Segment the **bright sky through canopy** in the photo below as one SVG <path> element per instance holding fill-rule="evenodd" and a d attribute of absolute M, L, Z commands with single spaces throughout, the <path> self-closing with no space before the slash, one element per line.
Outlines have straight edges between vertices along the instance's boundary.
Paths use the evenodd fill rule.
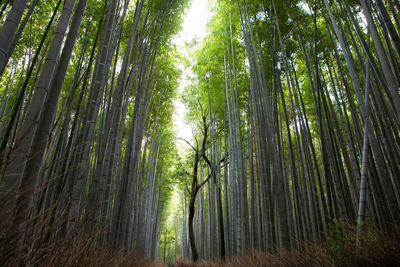
<path fill-rule="evenodd" d="M 195 38 L 200 42 L 206 34 L 206 26 L 211 14 L 208 8 L 208 0 L 193 0 L 191 6 L 187 12 L 183 24 L 183 29 L 174 41 L 179 47 L 183 47 L 185 42 L 188 42 Z M 186 112 L 186 109 L 183 103 L 179 100 L 174 100 L 175 107 L 175 111 L 173 118 L 176 129 L 176 136 L 188 140 L 192 139 L 192 134 L 191 127 L 184 122 L 184 116 Z M 184 71 L 180 80 L 179 92 L 181 93 L 188 84 L 188 77 L 191 73 L 190 68 L 185 70 L 183 64 L 179 67 Z M 183 141 L 177 140 L 179 150 L 186 145 Z"/>
<path fill-rule="evenodd" d="M 184 19 L 183 26 L 182 24 L 183 29 L 180 33 L 175 40 L 175 43 L 182 46 L 184 42 L 188 42 L 194 38 L 199 38 L 199 42 L 206 34 L 206 25 L 208 20 L 210 16 L 210 12 L 208 8 L 208 0 L 193 0 L 190 8 L 187 12 Z"/>

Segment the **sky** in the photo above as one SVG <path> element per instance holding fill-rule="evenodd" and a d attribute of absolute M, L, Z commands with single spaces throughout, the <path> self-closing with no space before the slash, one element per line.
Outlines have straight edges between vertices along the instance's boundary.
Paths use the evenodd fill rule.
<path fill-rule="evenodd" d="M 210 11 L 208 9 L 208 0 L 192 0 L 191 6 L 184 17 L 183 29 L 176 37 L 174 41 L 176 45 L 183 46 L 185 42 L 188 42 L 195 38 L 200 42 L 206 36 L 206 25 L 211 15 Z M 175 110 L 173 118 L 176 130 L 176 136 L 184 139 L 188 141 L 192 139 L 192 132 L 191 127 L 184 122 L 184 115 L 186 111 L 185 105 L 178 99 L 174 100 Z M 188 84 L 188 80 L 187 78 L 191 73 L 190 69 L 184 69 L 183 65 L 179 65 L 183 72 L 180 81 L 179 92 L 181 93 Z M 177 142 L 178 150 L 182 150 L 183 147 L 188 145 L 183 141 L 178 139 Z"/>
<path fill-rule="evenodd" d="M 202 39 L 206 34 L 206 27 L 207 21 L 210 17 L 210 12 L 208 9 L 208 0 L 192 0 L 192 3 L 189 9 L 186 13 L 184 19 L 183 25 L 183 29 L 174 41 L 178 44 L 182 44 L 186 41 L 187 42 L 191 40 L 196 37 Z"/>

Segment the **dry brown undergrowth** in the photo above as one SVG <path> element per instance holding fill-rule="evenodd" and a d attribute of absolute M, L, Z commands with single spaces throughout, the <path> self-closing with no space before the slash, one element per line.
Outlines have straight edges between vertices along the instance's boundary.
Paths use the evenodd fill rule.
<path fill-rule="evenodd" d="M 250 250 L 229 258 L 204 261 L 200 261 L 196 263 L 186 259 L 178 259 L 174 267 L 197 267 L 208 266 L 212 267 L 227 266 L 243 266 L 247 267 L 256 266 L 381 266 L 400 266 L 400 230 L 393 230 L 388 234 L 384 234 L 372 226 L 365 226 L 359 248 L 355 249 L 355 227 L 344 223 L 340 220 L 333 223 L 329 231 L 329 235 L 324 242 L 310 244 L 304 242 L 298 250 L 273 250 L 269 252 Z M 85 237 L 73 242 L 61 241 L 50 246 L 33 248 L 28 245 L 20 257 L 5 262 L 0 260 L 0 266 L 60 266 L 64 267 L 73 266 L 145 266 L 157 267 L 165 266 L 162 262 L 149 260 L 137 255 L 120 252 L 111 253 L 111 249 L 98 247 L 92 238 Z M 0 244 L 4 246 L 4 238 Z"/>

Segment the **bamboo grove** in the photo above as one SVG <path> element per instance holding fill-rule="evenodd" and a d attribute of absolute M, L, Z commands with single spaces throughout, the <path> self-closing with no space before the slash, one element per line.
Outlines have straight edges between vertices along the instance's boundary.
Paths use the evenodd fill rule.
<path fill-rule="evenodd" d="M 186 1 L 69 0 L 45 1 L 0 1 L 2 26 L 0 31 L 1 41 L 1 148 L 1 262 L 11 262 L 16 259 L 24 259 L 24 266 L 35 262 L 39 251 L 50 248 L 61 241 L 72 244 L 83 237 L 90 238 L 92 246 L 100 245 L 129 251 L 139 251 L 148 257 L 156 257 L 162 208 L 168 187 L 162 184 L 168 171 L 165 167 L 173 157 L 171 116 L 173 108 L 172 99 L 178 84 L 179 72 L 174 62 L 178 58 L 170 39 L 178 31 L 183 12 L 187 5 Z"/>
<path fill-rule="evenodd" d="M 206 153 L 213 163 L 202 162 L 199 181 L 210 180 L 200 190 L 195 206 L 194 233 L 200 260 L 231 256 L 250 249 L 269 251 L 277 248 L 300 249 L 302 244 L 328 239 L 332 225 L 339 222 L 346 222 L 358 226 L 357 239 L 359 243 L 364 223 L 373 224 L 387 232 L 399 225 L 399 169 L 400 165 L 399 112 L 399 17 L 400 7 L 398 1 L 327 1 L 273 1 L 244 0 L 240 1 L 214 1 L 212 5 L 214 15 L 209 24 L 209 32 L 197 50 L 191 52 L 194 73 L 193 84 L 186 91 L 184 98 L 190 109 L 189 119 L 194 120 L 207 116 L 208 123 L 197 123 L 200 141 L 206 127 L 210 127 Z M 188 190 L 182 189 L 181 247 L 179 253 L 185 258 L 191 258 L 193 246 L 188 238 L 187 208 L 189 204 Z M 204 112 L 199 113 L 199 102 L 204 103 Z M 222 158 L 227 159 L 224 164 L 220 164 Z"/>
<path fill-rule="evenodd" d="M 357 226 L 357 242 L 361 242 L 364 224 L 370 224 L 387 233 L 400 225 L 400 5 L 398 0 L 209 0 L 213 15 L 208 24 L 208 34 L 201 42 L 186 44 L 187 56 L 172 41 L 181 28 L 183 15 L 191 1 L 135 0 L 6 0 L 0 3 L 0 261 L 12 265 L 30 265 L 49 262 L 49 251 L 56 251 L 58 246 L 72 246 L 80 240 L 89 240 L 87 245 L 172 262 L 179 256 L 194 260 L 230 257 L 247 250 L 271 251 L 275 249 L 299 250 L 303 244 L 327 240 L 332 223 L 341 221 Z M 188 108 L 187 120 L 193 125 L 193 140 L 185 140 L 188 147 L 182 158 L 176 146 L 176 131 L 173 124 L 174 100 L 179 96 Z M 180 64 L 186 64 L 194 75 L 180 97 L 178 90 L 181 74 Z"/>

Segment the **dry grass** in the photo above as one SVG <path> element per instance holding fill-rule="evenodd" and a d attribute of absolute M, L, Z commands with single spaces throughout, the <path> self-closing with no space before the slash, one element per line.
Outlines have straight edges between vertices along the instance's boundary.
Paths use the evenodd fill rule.
<path fill-rule="evenodd" d="M 256 266 L 381 266 L 400 266 L 400 232 L 397 228 L 386 235 L 371 225 L 365 226 L 358 249 L 355 246 L 355 227 L 336 220 L 330 227 L 328 236 L 324 242 L 317 243 L 303 243 L 298 250 L 289 251 L 281 249 L 271 249 L 269 253 L 255 250 L 250 250 L 229 258 L 216 260 L 200 261 L 196 263 L 185 259 L 178 259 L 174 266 L 178 267 L 205 266 L 217 267 L 221 266 L 243 266 L 247 267 Z M 138 255 L 125 253 L 117 250 L 99 246 L 92 237 L 84 237 L 77 240 L 62 238 L 59 242 L 48 245 L 40 244 L 39 240 L 31 239 L 21 247 L 14 247 L 19 253 L 12 253 L 13 257 L 4 258 L 0 257 L 0 266 L 108 266 L 151 266 L 158 267 L 165 266 L 162 262 L 152 261 Z M 4 248 L 11 243 L 3 236 L 0 240 L 0 255 L 4 256 Z M 41 232 L 46 234 L 46 229 Z"/>
<path fill-rule="evenodd" d="M 140 255 L 128 254 L 118 249 L 99 246 L 94 237 L 88 236 L 75 239 L 74 234 L 66 235 L 53 244 L 50 240 L 47 244 L 43 243 L 47 234 L 54 233 L 57 224 L 49 224 L 50 217 L 46 217 L 33 227 L 28 227 L 27 233 L 31 233 L 35 232 L 35 234 L 26 236 L 23 243 L 16 240 L 15 234 L 20 228 L 0 219 L 0 267 L 11 266 L 47 266 L 51 267 L 88 266 L 102 266 L 106 267 L 115 266 L 148 266 L 152 267 L 165 266 L 162 262 L 153 261 L 145 258 Z M 0 218 L 8 218 L 9 213 L 0 211 Z"/>
<path fill-rule="evenodd" d="M 41 248 L 34 251 L 27 251 L 24 256 L 4 262 L 0 262 L 0 266 L 61 266 L 65 267 L 74 266 L 102 266 L 106 267 L 113 266 L 141 266 L 158 267 L 164 266 L 162 262 L 148 260 L 139 255 L 129 254 L 118 252 L 111 253 L 111 249 L 104 248 L 94 245 L 92 240 L 88 238 L 85 238 L 80 240 L 71 246 L 66 243 L 62 242 L 52 245 L 51 247 Z"/>
<path fill-rule="evenodd" d="M 242 266 L 246 267 L 261 266 L 360 266 L 400 266 L 400 232 L 394 229 L 390 234 L 384 234 L 372 226 L 365 227 L 358 249 L 355 246 L 355 228 L 342 222 L 336 222 L 330 232 L 327 240 L 321 243 L 306 244 L 302 244 L 300 250 L 291 251 L 283 250 L 274 250 L 274 252 L 264 252 L 253 250 L 248 251 L 224 260 L 200 261 L 196 263 L 183 259 L 179 259 L 174 266 L 178 267 L 225 267 Z"/>

